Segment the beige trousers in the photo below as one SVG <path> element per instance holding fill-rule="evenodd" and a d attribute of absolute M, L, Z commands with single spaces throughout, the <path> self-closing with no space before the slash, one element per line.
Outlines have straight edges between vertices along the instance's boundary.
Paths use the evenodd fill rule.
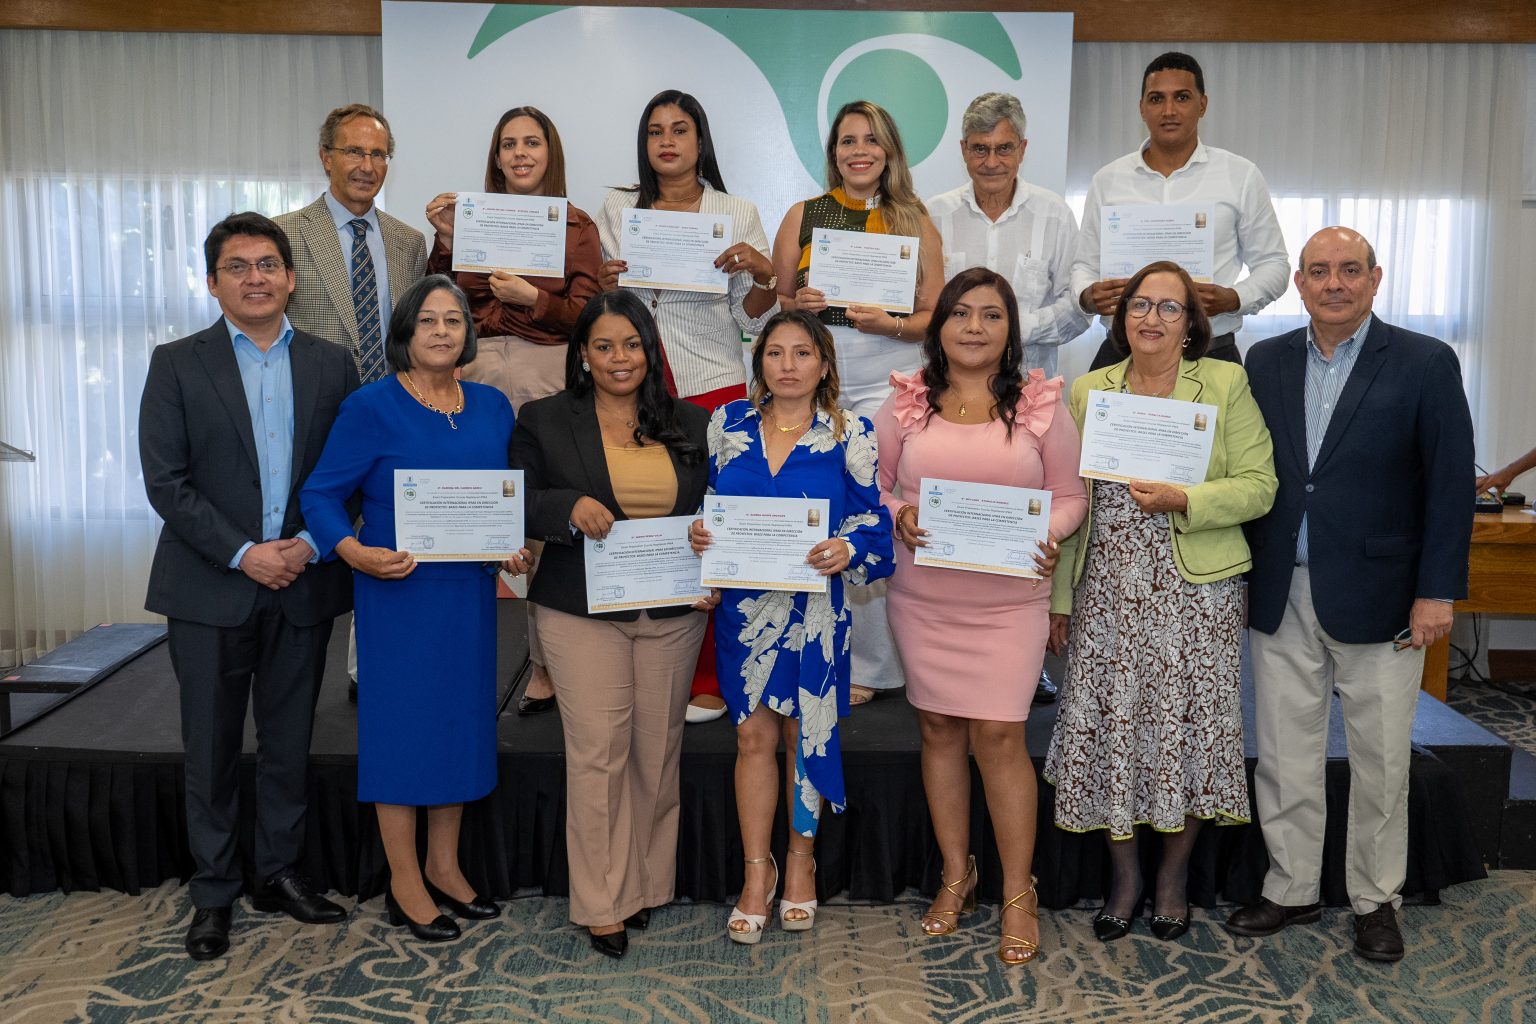
<path fill-rule="evenodd" d="M 556 393 L 565 387 L 566 345 L 542 345 L 513 336 L 478 338 L 476 358 L 460 370 L 461 379 L 482 383 L 496 388 L 506 395 L 516 414 L 529 401 Z"/>
<path fill-rule="evenodd" d="M 1410 744 L 1424 656 L 1422 650 L 1393 651 L 1391 643 L 1349 644 L 1336 641 L 1325 632 L 1315 616 L 1307 568 L 1296 567 L 1281 627 L 1272 636 L 1250 629 L 1256 696 L 1258 762 L 1255 774 L 1255 801 L 1271 863 L 1262 890 L 1267 899 L 1288 907 L 1318 902 L 1326 815 L 1324 780 L 1331 695 L 1337 689 L 1342 707 L 1350 769 L 1345 886 L 1356 914 L 1366 914 L 1387 903 L 1398 906 L 1406 871 Z"/>
<path fill-rule="evenodd" d="M 566 777 L 566 835 L 570 885 L 570 918 L 576 925 L 595 926 L 614 924 L 644 908 L 663 905 L 673 899 L 679 818 L 679 761 L 685 708 L 707 616 L 698 612 L 655 620 L 643 611 L 635 622 L 597 620 L 540 606 L 536 615 L 547 665 L 557 696 L 565 741 Z"/>

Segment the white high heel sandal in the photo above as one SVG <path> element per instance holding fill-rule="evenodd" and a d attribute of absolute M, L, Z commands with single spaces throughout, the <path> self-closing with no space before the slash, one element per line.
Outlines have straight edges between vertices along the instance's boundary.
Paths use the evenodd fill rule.
<path fill-rule="evenodd" d="M 807 931 L 813 927 L 819 900 L 814 898 L 805 902 L 795 902 L 784 899 L 779 900 L 779 920 L 783 930 L 792 932 Z M 813 854 L 790 849 L 788 853 L 794 856 L 810 858 L 812 862 L 812 872 L 814 877 L 816 866 Z M 803 912 L 803 917 L 789 917 L 788 914 L 793 911 Z"/>
<path fill-rule="evenodd" d="M 759 943 L 769 916 L 772 912 L 774 896 L 778 883 L 778 868 L 771 854 L 766 858 L 749 858 L 743 861 L 747 864 L 771 863 L 774 867 L 774 881 L 769 887 L 767 901 L 767 912 L 763 914 L 747 914 L 740 910 L 739 906 L 733 908 L 728 919 L 726 934 L 733 942 L 750 945 Z M 738 927 L 738 923 L 744 923 L 745 927 Z"/>

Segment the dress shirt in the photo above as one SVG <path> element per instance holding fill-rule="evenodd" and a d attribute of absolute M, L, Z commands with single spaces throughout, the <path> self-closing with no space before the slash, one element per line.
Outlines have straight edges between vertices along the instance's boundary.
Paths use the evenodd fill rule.
<path fill-rule="evenodd" d="M 727 295 L 710 293 L 625 286 L 645 303 L 656 323 L 679 396 L 688 397 L 745 383 L 746 371 L 742 355 L 743 334 L 756 338 L 766 322 L 780 308 L 777 298 L 758 318 L 747 315 L 743 301 L 754 285 L 752 275 L 740 270 L 729 275 Z M 704 191 L 700 200 L 699 213 L 731 215 L 733 238 L 720 244 L 721 251 L 740 241 L 768 256 L 768 243 L 756 206 L 746 199 L 719 191 L 701 180 Z M 596 219 L 604 259 L 620 259 L 621 224 L 625 213 L 637 205 L 639 192 L 616 188 L 609 191 Z"/>
<path fill-rule="evenodd" d="M 1332 415 L 1360 353 L 1374 316 L 1368 315 L 1354 333 L 1335 348 L 1331 359 L 1323 356 L 1314 341 L 1311 325 L 1307 327 L 1307 358 L 1304 391 L 1305 421 L 1309 472 L 1313 466 L 1322 446 Z M 1308 557 L 1308 521 L 1305 512 L 1298 530 L 1296 564 L 1306 565 Z"/>
<path fill-rule="evenodd" d="M 361 218 L 368 226 L 365 235 L 365 242 L 373 264 L 379 304 L 381 340 L 388 334 L 390 316 L 393 306 L 390 293 L 384 243 L 376 206 L 371 206 L 363 215 L 354 214 L 340 203 L 328 189 L 324 194 L 324 200 L 335 224 L 341 249 L 347 264 L 349 279 L 351 281 L 354 234 L 350 222 Z"/>
<path fill-rule="evenodd" d="M 983 266 L 1009 279 L 1019 304 L 1020 333 L 1025 346 L 1025 368 L 1042 367 L 1048 377 L 1056 375 L 1058 346 L 1077 337 L 1088 327 L 1088 318 L 1079 308 L 1070 278 L 1078 231 L 1073 215 L 1062 199 L 1054 193 L 1016 178 L 1014 193 L 1009 206 L 994 222 L 977 203 L 973 181 L 927 201 L 928 211 L 942 238 L 946 281 L 970 266 Z"/>
<path fill-rule="evenodd" d="M 285 316 L 279 338 L 264 352 L 242 331 L 226 320 L 250 415 L 258 462 L 262 505 L 262 542 L 279 539 L 290 494 L 294 431 L 294 398 L 289 344 L 295 331 Z M 229 563 L 230 569 L 238 569 L 244 554 L 257 542 L 249 539 L 238 549 Z M 317 560 L 317 545 L 305 529 L 297 534 L 311 549 L 310 563 Z"/>
<path fill-rule="evenodd" d="M 1071 277 L 1074 297 L 1100 279 L 1100 213 L 1104 206 L 1210 204 L 1214 221 L 1214 283 L 1236 290 L 1240 308 L 1211 318 L 1212 337 L 1240 331 L 1243 315 L 1255 313 L 1286 292 L 1290 276 L 1285 244 L 1266 183 L 1254 163 L 1222 149 L 1199 144 L 1187 163 L 1166 177 L 1149 167 L 1143 156 L 1149 141 L 1139 150 L 1109 163 L 1095 174 L 1088 192 Z M 1244 264 L 1249 268 L 1248 276 L 1239 282 L 1238 277 Z M 1111 318 L 1103 317 L 1107 329 Z"/>

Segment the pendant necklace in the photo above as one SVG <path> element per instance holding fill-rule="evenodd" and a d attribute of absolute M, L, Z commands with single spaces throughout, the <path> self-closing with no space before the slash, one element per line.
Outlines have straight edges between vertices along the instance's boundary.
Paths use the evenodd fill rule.
<path fill-rule="evenodd" d="M 453 379 L 457 398 L 456 407 L 451 411 L 438 408 L 423 395 L 408 372 L 402 372 L 400 376 L 403 376 L 420 403 L 430 410 L 445 416 L 451 428 L 456 430 L 457 426 L 453 419 L 454 415 L 462 413 L 464 405 L 462 388 L 457 379 Z"/>

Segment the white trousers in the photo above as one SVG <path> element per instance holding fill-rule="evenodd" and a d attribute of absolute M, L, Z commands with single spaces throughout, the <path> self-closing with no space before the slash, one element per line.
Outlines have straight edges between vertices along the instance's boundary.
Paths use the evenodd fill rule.
<path fill-rule="evenodd" d="M 1309 575 L 1305 567 L 1296 567 L 1281 626 L 1272 636 L 1250 629 L 1256 697 L 1258 763 L 1255 775 L 1255 802 L 1271 864 L 1262 887 L 1264 897 L 1282 906 L 1300 906 L 1318 902 L 1324 842 L 1326 752 L 1332 691 L 1339 692 L 1348 747 L 1350 778 L 1346 860 L 1346 886 L 1355 914 L 1367 914 L 1382 904 L 1401 905 L 1400 891 L 1406 875 L 1410 744 L 1424 658 L 1423 650 L 1393 651 L 1391 643 L 1345 644 L 1330 637 L 1319 624 L 1313 606 Z"/>

